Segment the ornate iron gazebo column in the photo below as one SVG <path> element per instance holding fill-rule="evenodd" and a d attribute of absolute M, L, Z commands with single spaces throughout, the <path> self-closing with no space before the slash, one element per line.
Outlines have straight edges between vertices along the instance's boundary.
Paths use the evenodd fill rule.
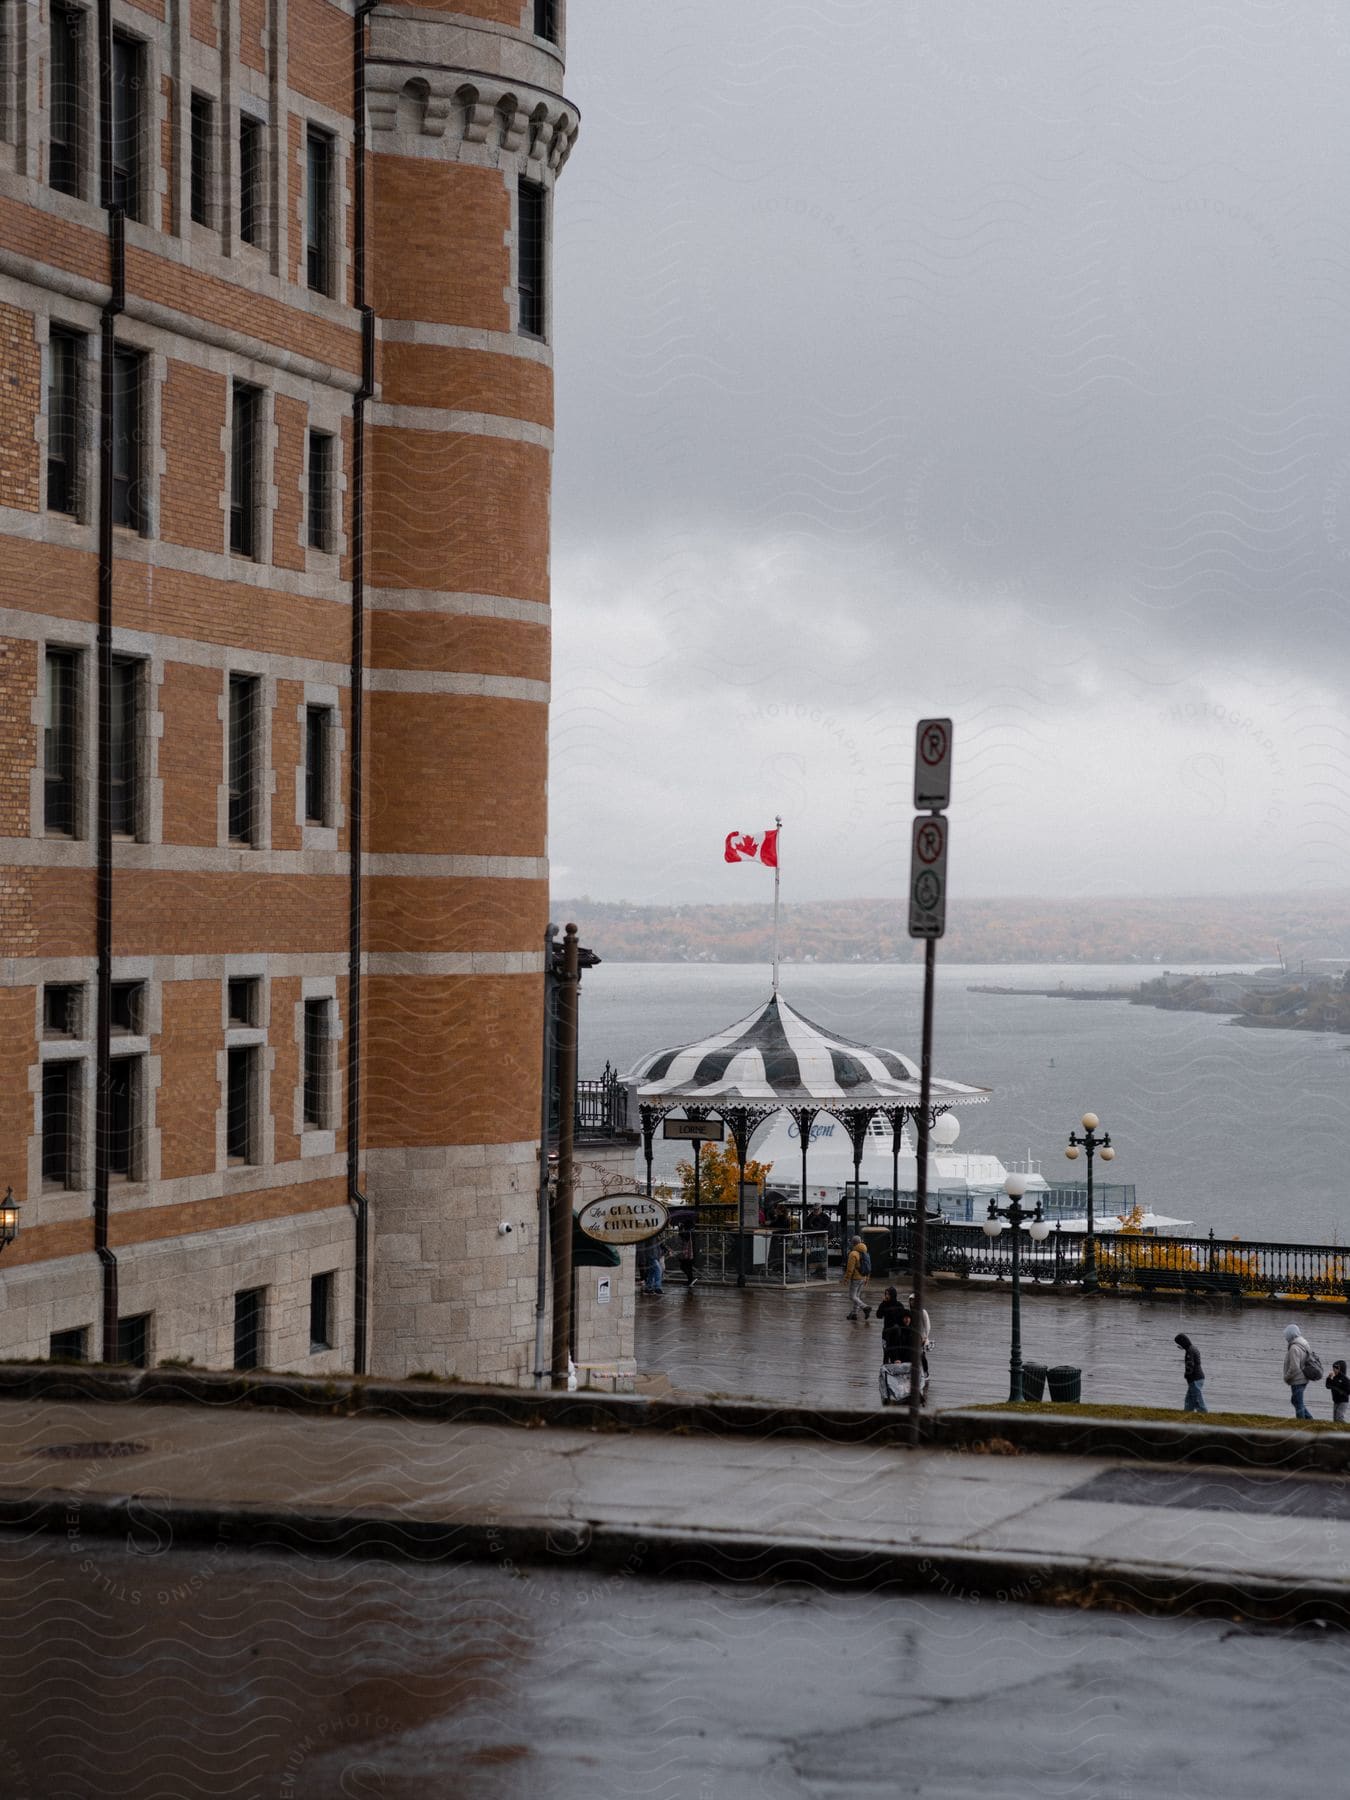
<path fill-rule="evenodd" d="M 860 1197 L 860 1177 L 863 1148 L 870 1128 L 870 1123 L 876 1108 L 859 1108 L 842 1109 L 835 1113 L 846 1130 L 853 1148 L 853 1216 L 852 1235 L 858 1234 L 861 1202 Z M 845 1225 L 845 1238 L 849 1236 L 849 1228 Z M 842 1247 L 847 1258 L 847 1244 Z"/>
<path fill-rule="evenodd" d="M 801 1147 L 801 1176 L 799 1229 L 805 1230 L 807 1173 L 807 1161 L 810 1133 L 815 1120 L 821 1110 L 819 1107 L 802 1105 L 787 1108 L 788 1113 L 798 1129 Z"/>
<path fill-rule="evenodd" d="M 653 1190 L 653 1157 L 655 1128 L 665 1109 L 643 1103 L 639 1107 L 643 1151 L 646 1168 L 646 1194 L 648 1199 L 652 1198 Z"/>
<path fill-rule="evenodd" d="M 892 1158 L 893 1164 L 891 1252 L 893 1262 L 898 1254 L 900 1239 L 898 1165 L 903 1142 L 905 1124 L 915 1111 L 913 1107 L 902 1105 L 894 1105 L 878 1109 L 890 1125 L 892 1136 Z"/>
<path fill-rule="evenodd" d="M 878 1109 L 890 1125 L 892 1134 L 893 1179 L 892 1199 L 894 1216 L 898 1225 L 898 1198 L 899 1194 L 898 1179 L 898 1162 L 903 1143 L 904 1128 L 915 1109 L 909 1106 L 897 1105 Z"/>
<path fill-rule="evenodd" d="M 742 1227 L 740 1194 L 744 1183 L 749 1141 L 753 1134 L 778 1108 L 746 1105 L 734 1106 L 715 1106 L 709 1109 L 719 1114 L 729 1129 L 736 1149 L 738 1168 L 736 1238 L 737 1287 L 744 1287 L 746 1283 L 744 1261 L 745 1233 Z"/>
<path fill-rule="evenodd" d="M 693 1164 L 693 1201 L 696 1229 L 701 1226 L 701 1158 L 705 1140 L 692 1140 Z M 708 1108 L 687 1105 L 683 1108 L 686 1119 L 698 1121 L 707 1120 Z"/>

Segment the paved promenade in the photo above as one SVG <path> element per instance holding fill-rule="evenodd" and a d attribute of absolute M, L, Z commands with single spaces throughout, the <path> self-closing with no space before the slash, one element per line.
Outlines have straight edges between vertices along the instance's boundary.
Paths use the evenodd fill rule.
<path fill-rule="evenodd" d="M 1202 1350 L 1210 1409 L 1268 1414 L 1276 1423 L 1292 1415 L 1282 1377 L 1284 1325 L 1300 1322 L 1328 1367 L 1337 1356 L 1350 1360 L 1350 1315 L 1343 1309 L 1248 1304 L 1240 1309 L 1219 1301 L 1086 1298 L 1023 1288 L 1023 1357 L 1049 1364 L 1070 1363 L 1083 1368 L 1083 1399 L 1180 1408 L 1184 1392 L 1176 1333 L 1187 1332 Z M 874 1405 L 880 1344 L 878 1328 L 847 1323 L 841 1284 L 803 1290 L 685 1288 L 677 1272 L 660 1300 L 639 1299 L 637 1351 L 640 1371 L 664 1373 L 678 1392 L 772 1399 L 827 1406 Z M 934 1333 L 932 1401 L 941 1408 L 1008 1399 L 1010 1288 L 941 1282 L 931 1285 L 929 1307 Z M 1309 1390 L 1310 1407 L 1323 1420 L 1331 1417 L 1330 1396 L 1323 1390 Z M 879 1300 L 885 1284 L 872 1281 L 871 1297 Z"/>
<path fill-rule="evenodd" d="M 45 1525 L 74 1545 L 111 1533 L 153 1555 L 174 1543 L 258 1544 L 329 1553 L 379 1547 L 427 1557 L 469 1556 L 505 1564 L 549 1559 L 651 1574 L 799 1577 L 851 1586 L 888 1582 L 938 1592 L 1033 1600 L 1101 1598 L 1158 1609 L 1206 1605 L 1257 1617 L 1350 1616 L 1350 1506 L 1343 1477 L 1173 1469 L 1074 1455 L 1005 1455 L 768 1437 L 561 1429 L 358 1416 L 317 1419 L 253 1408 L 111 1402 L 11 1401 L 0 1402 L 0 1522 L 21 1533 Z"/>

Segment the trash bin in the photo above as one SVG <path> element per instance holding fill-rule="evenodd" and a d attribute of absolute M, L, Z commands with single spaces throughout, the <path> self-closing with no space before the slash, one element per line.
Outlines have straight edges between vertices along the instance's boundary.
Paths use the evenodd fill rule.
<path fill-rule="evenodd" d="M 1051 1402 L 1079 1402 L 1081 1398 L 1081 1368 L 1069 1365 L 1063 1365 L 1047 1369 L 1047 1380 Z"/>
<path fill-rule="evenodd" d="M 891 1249 L 891 1234 L 888 1227 L 866 1227 L 861 1232 L 871 1260 L 872 1279 L 885 1279 L 892 1273 Z"/>
<path fill-rule="evenodd" d="M 1041 1402 L 1044 1398 L 1047 1375 L 1047 1366 L 1034 1362 L 1024 1362 L 1022 1370 L 1022 1385 L 1023 1399 L 1027 1401 Z"/>

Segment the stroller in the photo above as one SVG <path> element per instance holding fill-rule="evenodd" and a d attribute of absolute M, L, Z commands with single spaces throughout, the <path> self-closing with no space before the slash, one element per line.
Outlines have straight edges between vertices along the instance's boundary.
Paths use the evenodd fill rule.
<path fill-rule="evenodd" d="M 883 1362 L 879 1371 L 878 1381 L 881 1404 L 885 1406 L 893 1404 L 907 1404 L 910 1400 L 913 1365 L 908 1361 Z M 925 1398 L 928 1382 L 927 1373 L 920 1369 L 920 1402 Z"/>

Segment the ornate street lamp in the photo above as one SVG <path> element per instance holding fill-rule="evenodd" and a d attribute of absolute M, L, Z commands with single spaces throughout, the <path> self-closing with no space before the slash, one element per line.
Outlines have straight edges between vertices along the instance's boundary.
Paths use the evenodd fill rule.
<path fill-rule="evenodd" d="M 1096 1135 L 1100 1121 L 1097 1115 L 1088 1111 L 1082 1117 L 1083 1136 L 1071 1132 L 1065 1155 L 1071 1161 L 1076 1160 L 1083 1149 L 1087 1153 L 1087 1228 L 1085 1238 L 1083 1288 L 1085 1292 L 1096 1292 L 1098 1288 L 1096 1264 L 1094 1201 L 1094 1156 L 1100 1154 L 1103 1161 L 1110 1162 L 1115 1156 L 1109 1133 Z"/>
<path fill-rule="evenodd" d="M 1020 1237 L 1022 1225 L 1026 1224 L 1029 1237 L 1036 1242 L 1043 1242 L 1051 1232 L 1050 1222 L 1044 1219 L 1039 1197 L 1033 1212 L 1024 1209 L 1020 1203 L 1027 1187 L 1027 1177 L 1011 1173 L 1004 1182 L 1004 1192 L 1010 1197 L 1007 1205 L 1000 1208 L 992 1198 L 989 1203 L 988 1216 L 982 1223 L 983 1232 L 992 1239 L 999 1236 L 1007 1224 L 1013 1228 L 1012 1251 L 1012 1310 L 1009 1401 L 1015 1403 L 1023 1400 L 1023 1371 L 1020 1323 Z"/>
<path fill-rule="evenodd" d="M 12 1187 L 7 1187 L 3 1202 L 0 1202 L 0 1254 L 16 1238 L 19 1228 L 19 1203 L 14 1200 Z"/>

